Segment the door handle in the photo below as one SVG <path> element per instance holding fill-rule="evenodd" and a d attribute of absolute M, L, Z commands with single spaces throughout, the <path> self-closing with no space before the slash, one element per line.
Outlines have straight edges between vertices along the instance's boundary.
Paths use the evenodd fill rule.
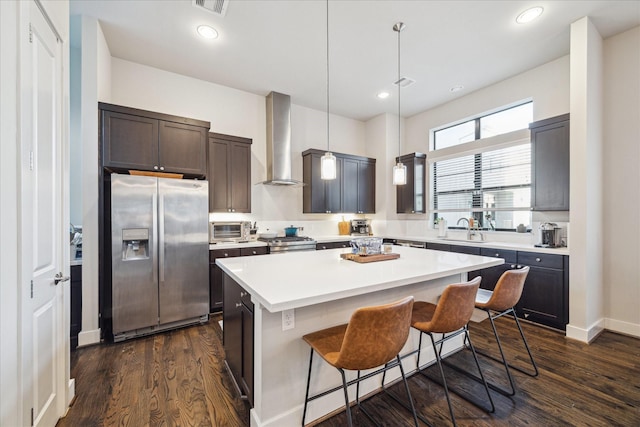
<path fill-rule="evenodd" d="M 70 280 L 70 276 L 64 276 L 63 277 L 62 272 L 60 272 L 56 274 L 54 278 L 54 284 L 56 285 L 61 282 L 65 282 Z"/>

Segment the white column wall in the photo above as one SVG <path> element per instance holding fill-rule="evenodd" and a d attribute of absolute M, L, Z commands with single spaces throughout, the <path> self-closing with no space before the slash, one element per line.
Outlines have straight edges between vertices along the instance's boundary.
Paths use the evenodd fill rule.
<path fill-rule="evenodd" d="M 604 306 L 602 232 L 603 217 L 602 196 L 602 99 L 602 39 L 590 19 L 585 17 L 571 25 L 570 109 L 571 113 L 570 138 L 570 179 L 571 183 L 570 206 L 570 232 L 571 250 L 569 298 L 570 302 L 569 324 L 567 328 L 567 337 L 589 342 L 604 328 Z"/>
<path fill-rule="evenodd" d="M 603 105 L 604 109 L 603 156 L 604 168 L 603 197 L 603 246 L 605 301 L 605 328 L 640 337 L 640 256 L 640 224 L 636 219 L 640 210 L 640 125 L 640 26 L 604 40 L 604 88 Z"/>
<path fill-rule="evenodd" d="M 78 336 L 78 346 L 98 343 L 100 339 L 98 299 L 99 291 L 98 234 L 98 146 L 97 142 L 98 130 L 98 104 L 99 96 L 108 98 L 110 90 L 110 54 L 101 28 L 95 17 L 81 16 L 78 30 L 81 34 L 80 54 L 81 58 L 80 106 L 78 122 L 82 154 L 81 174 L 82 180 L 82 215 L 83 237 L 82 329 Z"/>

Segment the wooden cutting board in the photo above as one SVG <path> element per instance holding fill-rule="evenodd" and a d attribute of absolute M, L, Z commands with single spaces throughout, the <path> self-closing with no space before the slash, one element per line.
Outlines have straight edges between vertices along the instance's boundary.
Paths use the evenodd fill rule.
<path fill-rule="evenodd" d="M 340 254 L 341 258 L 357 262 L 358 263 L 365 263 L 381 261 L 396 259 L 400 257 L 400 254 L 396 253 L 387 254 L 363 255 L 354 254 L 348 253 Z"/>

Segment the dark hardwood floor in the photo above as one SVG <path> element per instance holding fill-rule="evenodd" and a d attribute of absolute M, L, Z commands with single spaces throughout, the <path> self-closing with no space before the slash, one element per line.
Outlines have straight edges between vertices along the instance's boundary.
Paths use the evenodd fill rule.
<path fill-rule="evenodd" d="M 216 317 L 206 324 L 115 344 L 107 344 L 78 349 L 72 353 L 71 375 L 76 381 L 76 398 L 66 417 L 57 422 L 59 427 L 74 426 L 249 426 L 249 407 L 237 397 L 223 364 L 222 334 Z M 606 331 L 589 345 L 566 339 L 562 334 L 526 323 L 524 329 L 540 371 L 535 379 L 514 370 L 517 392 L 513 398 L 492 391 L 496 412 L 489 414 L 456 395 L 451 394 L 458 426 L 640 426 L 640 340 Z M 411 390 L 420 412 L 435 426 L 451 426 L 444 392 L 440 386 L 420 375 L 410 377 Z M 387 426 L 410 425 L 410 413 L 381 392 L 362 403 L 382 424 Z M 526 356 L 512 319 L 498 319 L 506 351 L 517 358 L 514 363 L 526 367 Z M 470 324 L 472 339 L 476 347 L 498 355 L 489 323 Z M 482 388 L 454 370 L 446 367 L 445 373 L 451 387 L 474 395 L 482 405 Z M 506 378 L 500 365 L 481 357 L 482 370 L 492 382 L 505 386 Z M 461 351 L 448 359 L 456 365 L 473 369 L 470 351 Z M 318 424 L 327 427 L 347 425 L 344 411 Z M 354 407 L 354 426 L 367 426 L 373 424 Z M 438 379 L 438 373 L 433 366 L 427 369 L 428 375 Z M 391 388 L 401 395 L 402 389 L 398 385 Z"/>

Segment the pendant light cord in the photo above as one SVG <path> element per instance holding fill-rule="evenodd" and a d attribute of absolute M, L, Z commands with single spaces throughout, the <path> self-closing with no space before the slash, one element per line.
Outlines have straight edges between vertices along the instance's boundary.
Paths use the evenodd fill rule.
<path fill-rule="evenodd" d="M 400 33 L 402 30 L 403 24 L 399 22 L 398 31 L 398 79 L 397 83 L 398 87 L 398 146 L 399 154 L 398 156 L 400 160 L 401 152 L 401 109 L 401 81 L 400 83 L 401 76 L 400 65 L 401 61 L 400 40 Z"/>
<path fill-rule="evenodd" d="M 327 71 L 326 76 L 327 98 L 326 105 L 327 103 L 327 151 L 329 151 L 329 139 L 330 135 L 329 120 L 329 88 L 330 90 L 329 81 L 329 0 L 326 0 L 326 63 Z"/>

